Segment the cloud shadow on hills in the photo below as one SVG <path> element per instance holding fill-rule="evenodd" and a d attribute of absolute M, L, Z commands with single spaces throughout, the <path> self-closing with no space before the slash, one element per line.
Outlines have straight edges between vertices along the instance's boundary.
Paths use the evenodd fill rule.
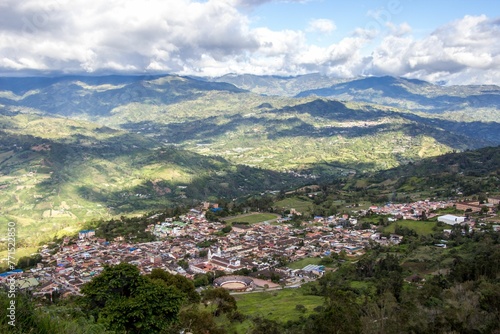
<path fill-rule="evenodd" d="M 204 92 L 195 92 L 183 93 L 172 91 L 160 92 L 143 87 L 140 83 L 133 83 L 122 88 L 114 89 L 103 91 L 94 91 L 82 93 L 83 89 L 79 86 L 75 85 L 71 85 L 62 89 L 55 87 L 50 87 L 39 94 L 31 95 L 18 102 L 10 102 L 14 105 L 34 108 L 45 112 L 51 115 L 71 116 L 86 115 L 93 117 L 110 117 L 112 111 L 118 108 L 128 106 L 135 103 L 141 104 L 140 108 L 147 110 L 147 106 L 163 105 L 167 105 L 189 100 L 195 100 L 203 97 Z"/>
<path fill-rule="evenodd" d="M 209 91 L 223 91 L 237 93 L 246 92 L 228 83 L 208 82 L 174 76 L 145 76 L 135 77 L 131 76 L 122 78 L 113 76 L 99 77 L 72 76 L 59 80 L 33 84 L 35 83 L 26 82 L 40 88 L 37 92 L 29 95 L 18 101 L 5 99 L 5 104 L 21 107 L 29 107 L 51 114 L 67 116 L 84 115 L 106 117 L 111 115 L 111 111 L 136 103 L 143 104 L 139 107 L 147 110 L 147 106 L 163 106 L 185 101 L 200 99 Z M 94 88 L 83 87 L 75 82 L 81 82 Z M 14 82 L 13 87 L 18 88 Z M 9 86 L 2 88 L 8 90 Z"/>
<path fill-rule="evenodd" d="M 180 143 L 190 140 L 197 140 L 210 143 L 213 137 L 217 137 L 236 130 L 242 125 L 246 125 L 250 126 L 259 125 L 264 126 L 270 134 L 268 138 L 275 138 L 281 136 L 276 134 L 280 130 L 274 131 L 280 127 L 289 127 L 298 131 L 305 130 L 302 134 L 306 136 L 310 134 L 314 136 L 318 136 L 317 132 L 315 127 L 306 123 L 295 117 L 291 117 L 287 119 L 270 119 L 263 117 L 244 117 L 240 115 L 226 116 L 222 123 L 220 117 L 213 116 L 197 120 L 165 124 L 149 121 L 121 124 L 123 129 L 154 135 L 173 143 Z M 283 114 L 308 114 L 313 117 L 348 122 L 377 121 L 384 117 L 394 116 L 394 113 L 387 112 L 374 109 L 369 111 L 348 108 L 342 103 L 335 101 L 331 101 L 316 100 L 306 103 L 291 107 L 287 107 L 280 109 L 274 109 L 267 112 L 278 115 Z M 285 130 L 280 133 L 285 134 L 289 130 Z M 290 134 L 294 137 L 298 134 Z M 363 127 L 353 127 L 361 129 Z"/>
<path fill-rule="evenodd" d="M 348 108 L 345 104 L 338 101 L 317 99 L 313 101 L 293 106 L 289 106 L 279 109 L 274 109 L 268 112 L 276 114 L 291 113 L 308 114 L 313 117 L 323 118 L 330 120 L 335 120 L 344 122 L 357 121 L 377 121 L 384 117 L 394 116 L 394 113 L 384 111 L 372 108 L 366 111 L 365 110 Z"/>
<path fill-rule="evenodd" d="M 33 191 L 46 197 L 40 201 L 52 201 L 52 196 L 58 196 L 61 189 L 70 184 L 78 197 L 113 209 L 117 214 L 139 210 L 158 209 L 174 202 L 193 203 L 192 200 L 205 200 L 209 198 L 225 197 L 229 199 L 270 190 L 289 190 L 301 186 L 318 182 L 318 180 L 304 178 L 288 173 L 284 173 L 241 165 L 235 165 L 220 157 L 205 156 L 171 147 L 156 148 L 147 142 L 133 144 L 135 137 L 128 134 L 121 134 L 106 140 L 101 140 L 97 145 L 87 146 L 79 145 L 77 139 L 73 142 L 61 142 L 29 136 L 11 135 L 0 132 L 3 144 L 11 145 L 23 143 L 21 154 L 27 154 L 25 162 L 29 164 L 32 145 L 45 144 L 51 147 L 50 151 L 37 152 L 52 173 L 48 179 L 38 184 Z M 90 184 L 79 182 L 79 176 L 85 176 L 97 172 L 102 174 L 111 183 L 115 173 L 132 174 L 144 166 L 157 164 L 172 165 L 192 175 L 191 181 L 167 180 L 159 181 L 161 187 L 170 188 L 171 192 L 159 194 L 147 175 L 140 184 L 131 188 L 113 191 L 106 191 Z M 130 165 L 131 170 L 125 170 L 126 166 L 113 171 L 114 175 L 108 175 L 106 169 L 101 169 L 101 165 L 93 163 L 93 159 L 104 161 L 104 165 L 122 158 L 136 159 Z M 308 165 L 303 173 L 313 172 L 325 167 L 325 162 L 317 165 Z M 349 165 L 336 164 L 335 168 L 354 168 Z M 137 197 L 136 194 L 148 195 L 144 197 Z M 15 169 L 24 168 L 19 164 Z M 141 177 L 134 174 L 133 178 Z"/>
<path fill-rule="evenodd" d="M 500 123 L 496 122 L 481 122 L 477 121 L 471 122 L 460 122 L 456 121 L 422 117 L 414 114 L 406 113 L 401 113 L 400 116 L 411 121 L 431 127 L 435 127 L 440 128 L 450 133 L 454 133 L 460 136 L 467 136 L 483 143 L 481 146 L 496 145 L 500 144 Z"/>
<path fill-rule="evenodd" d="M 301 121 L 297 118 L 292 118 L 284 120 L 278 120 L 254 117 L 244 117 L 240 115 L 235 115 L 223 119 L 224 123 L 220 124 L 221 119 L 214 116 L 203 119 L 183 122 L 162 124 L 148 121 L 133 123 L 127 123 L 120 126 L 125 130 L 141 132 L 143 134 L 153 135 L 157 138 L 173 143 L 182 143 L 186 141 L 195 140 L 205 143 L 213 142 L 213 138 L 218 137 L 237 130 L 240 126 L 244 125 L 253 126 L 260 125 L 270 129 L 285 125 L 291 126 Z"/>
<path fill-rule="evenodd" d="M 343 103 L 336 101 L 315 100 L 301 105 L 270 110 L 269 113 L 280 115 L 308 114 L 321 123 L 321 119 L 334 120 L 341 122 L 357 122 L 351 127 L 317 127 L 296 117 L 291 117 L 287 119 L 268 119 L 264 117 L 244 117 L 240 115 L 229 116 L 224 119 L 215 116 L 184 122 L 163 124 L 151 122 L 128 123 L 121 126 L 125 129 L 149 134 L 167 142 L 179 144 L 194 140 L 201 144 L 209 144 L 216 138 L 236 130 L 243 125 L 247 125 L 249 129 L 257 125 L 265 127 L 268 139 L 273 139 L 291 137 L 300 137 L 325 138 L 339 135 L 348 138 L 357 138 L 395 131 L 401 131 L 407 135 L 412 136 L 424 135 L 433 138 L 437 141 L 454 149 L 461 150 L 468 148 L 477 148 L 500 143 L 500 123 L 468 122 L 460 122 L 421 117 L 413 114 L 390 112 L 373 109 L 367 111 L 347 108 Z M 393 118 L 396 122 L 371 125 L 370 122 L 375 122 L 384 118 Z M 247 135 L 256 135 L 252 131 Z"/>
<path fill-rule="evenodd" d="M 347 94 L 353 97 L 354 101 L 372 103 L 378 99 L 392 99 L 384 102 L 385 105 L 404 107 L 408 101 L 419 104 L 425 108 L 416 109 L 419 110 L 429 112 L 429 107 L 432 113 L 439 113 L 457 109 L 462 109 L 464 105 L 475 108 L 483 107 L 486 108 L 496 108 L 500 101 L 500 94 L 486 93 L 479 95 L 456 96 L 450 95 L 441 95 L 430 97 L 417 93 L 412 92 L 405 87 L 410 83 L 420 85 L 429 85 L 429 83 L 423 81 L 412 79 L 397 78 L 389 76 L 382 77 L 369 77 L 348 82 L 336 84 L 329 87 L 307 90 L 296 95 L 296 97 L 317 96 L 331 98 L 340 97 Z"/>

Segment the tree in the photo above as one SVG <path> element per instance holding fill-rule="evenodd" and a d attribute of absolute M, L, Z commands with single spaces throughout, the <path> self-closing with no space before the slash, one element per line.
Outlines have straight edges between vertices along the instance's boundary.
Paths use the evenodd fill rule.
<path fill-rule="evenodd" d="M 209 279 L 207 274 L 195 274 L 195 276 L 193 282 L 195 286 L 195 287 L 199 287 L 208 285 L 210 284 Z"/>
<path fill-rule="evenodd" d="M 232 228 L 230 225 L 226 225 L 223 229 L 222 227 L 222 231 L 221 229 L 222 232 L 227 234 L 227 233 L 231 232 Z"/>
<path fill-rule="evenodd" d="M 177 319 L 183 296 L 175 286 L 169 286 L 141 275 L 138 268 L 125 262 L 115 266 L 106 266 L 101 274 L 82 286 L 83 301 L 84 309 L 109 329 L 117 332 L 138 333 L 159 333 Z"/>
<path fill-rule="evenodd" d="M 208 253 L 209 252 L 205 249 L 201 250 L 200 250 L 198 254 L 199 257 L 202 258 L 207 257 Z"/>
<path fill-rule="evenodd" d="M 327 292 L 326 297 L 325 307 L 320 313 L 311 315 L 309 319 L 312 333 L 361 333 L 361 314 L 360 309 L 355 300 L 355 294 L 351 291 L 344 291 L 336 288 L 332 288 Z"/>
<path fill-rule="evenodd" d="M 254 326 L 251 332 L 251 334 L 280 334 L 284 332 L 284 330 L 283 326 L 279 323 L 275 321 L 259 317 L 254 319 L 253 320 L 253 324 Z"/>
<path fill-rule="evenodd" d="M 22 269 L 29 268 L 34 266 L 42 261 L 42 256 L 39 254 L 34 254 L 36 255 L 22 257 L 18 260 L 17 267 L 17 268 Z"/>
<path fill-rule="evenodd" d="M 226 289 L 222 288 L 215 288 L 213 289 L 209 289 L 204 291 L 202 297 L 202 301 L 206 306 L 210 303 L 215 304 L 214 315 L 218 316 L 224 313 L 230 313 L 237 310 L 237 306 L 236 301 L 229 293 Z"/>
<path fill-rule="evenodd" d="M 174 275 L 163 270 L 164 269 L 156 268 L 152 270 L 151 275 L 148 275 L 149 279 L 158 280 L 162 282 L 167 286 L 174 286 L 182 293 L 186 296 L 186 301 L 189 303 L 200 303 L 200 295 L 196 292 L 195 287 L 193 281 L 183 276 L 178 274 Z"/>
<path fill-rule="evenodd" d="M 302 313 L 304 313 L 308 310 L 307 309 L 304 305 L 300 304 L 297 304 L 295 307 L 296 310 Z"/>
<path fill-rule="evenodd" d="M 198 309 L 198 306 L 192 306 L 182 310 L 179 314 L 179 324 L 176 325 L 174 329 L 176 333 L 189 332 L 195 334 L 204 334 L 208 333 L 213 334 L 222 334 L 226 332 L 223 329 L 218 327 L 213 316 L 211 312 L 206 311 Z"/>
<path fill-rule="evenodd" d="M 182 259 L 182 260 L 177 261 L 177 263 L 180 267 L 184 269 L 188 269 L 189 268 L 189 264 L 186 260 Z"/>

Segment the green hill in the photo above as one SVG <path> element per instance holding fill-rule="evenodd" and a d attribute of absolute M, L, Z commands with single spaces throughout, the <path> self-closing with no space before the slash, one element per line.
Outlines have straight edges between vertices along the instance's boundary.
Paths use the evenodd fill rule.
<path fill-rule="evenodd" d="M 342 102 L 310 96 L 304 97 L 264 96 L 246 91 L 231 84 L 176 76 L 70 76 L 50 78 L 0 78 L 0 208 L 5 217 L 36 228 L 37 233 L 29 234 L 30 244 L 46 235 L 77 228 L 77 223 L 97 217 L 144 212 L 176 203 L 189 203 L 219 197 L 231 199 L 244 195 L 272 190 L 289 189 L 301 185 L 328 181 L 349 175 L 385 170 L 452 152 L 500 144 L 500 123 L 475 121 L 473 116 L 460 121 L 447 119 L 444 114 L 415 113 L 405 109 L 364 102 Z M 293 82 L 294 87 L 321 87 L 330 79 L 313 76 L 291 78 L 269 77 L 252 77 L 253 82 L 263 87 L 274 83 L 282 88 Z M 375 80 L 375 86 L 394 95 L 394 89 L 412 89 L 412 96 L 424 93 L 427 83 L 384 78 Z M 398 183 L 390 178 L 380 186 L 372 185 L 370 189 L 389 195 L 394 186 L 402 192 L 416 191 L 418 187 Z M 357 189 L 373 181 L 364 176 L 350 187 Z M 357 82 L 359 89 L 369 87 L 369 82 Z M 477 88 L 466 86 L 462 90 L 476 92 Z"/>
<path fill-rule="evenodd" d="M 30 247 L 50 235 L 74 231 L 83 222 L 99 217 L 107 217 L 123 214 L 135 214 L 181 203 L 192 204 L 204 200 L 221 197 L 233 198 L 256 192 L 285 189 L 300 184 L 304 181 L 291 175 L 233 164 L 219 157 L 208 157 L 178 148 L 161 144 L 151 139 L 127 132 L 103 127 L 93 123 L 52 117 L 20 114 L 13 116 L 0 116 L 0 177 L 0 209 L 3 216 L 20 224 L 19 233 L 20 240 Z"/>
<path fill-rule="evenodd" d="M 364 175 L 349 180 L 344 189 L 378 196 L 389 200 L 400 201 L 411 197 L 420 199 L 427 197 L 439 197 L 437 198 L 468 196 L 484 193 L 500 193 L 500 146 L 457 153 L 450 153 L 437 157 L 424 159 L 418 162 L 412 163 L 392 169 Z"/>

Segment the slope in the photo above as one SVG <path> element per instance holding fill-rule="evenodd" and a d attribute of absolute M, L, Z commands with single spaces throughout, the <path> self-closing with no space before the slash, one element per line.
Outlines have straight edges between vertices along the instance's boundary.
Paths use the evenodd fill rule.
<path fill-rule="evenodd" d="M 406 201 L 413 199 L 432 198 L 466 197 L 483 193 L 500 193 L 500 146 L 483 148 L 459 153 L 450 153 L 432 158 L 424 159 L 418 162 L 407 164 L 396 168 L 369 174 L 361 175 L 348 181 L 344 188 L 346 190 L 377 197 L 399 202 Z"/>
<path fill-rule="evenodd" d="M 219 157 L 209 157 L 162 144 L 139 135 L 109 128 L 88 122 L 28 114 L 14 114 L 9 116 L 0 116 L 0 211 L 3 216 L 18 223 L 20 244 L 37 245 L 39 241 L 57 233 L 72 231 L 85 221 L 100 217 L 109 217 L 122 214 L 136 214 L 180 203 L 191 204 L 220 197 L 232 198 L 256 192 L 285 189 L 304 182 L 290 174 L 284 174 L 232 164 Z"/>
<path fill-rule="evenodd" d="M 86 119 L 104 126 L 124 130 L 165 143 L 173 144 L 196 153 L 208 156 L 217 155 L 233 163 L 298 174 L 306 178 L 316 178 L 323 175 L 344 173 L 347 169 L 361 171 L 391 168 L 407 162 L 456 150 L 471 149 L 500 143 L 500 124 L 496 122 L 473 122 L 468 118 L 458 121 L 427 114 L 416 114 L 397 108 L 362 102 L 342 102 L 320 99 L 314 96 L 299 98 L 260 95 L 243 91 L 230 84 L 175 76 L 137 77 L 81 77 L 47 78 L 47 82 L 26 78 L 22 82 L 27 88 L 21 92 L 18 81 L 3 81 L 1 95 L 5 111 L 19 111 L 30 114 L 62 115 L 74 119 Z M 355 85 L 360 89 L 392 92 L 391 98 L 400 95 L 403 102 L 410 96 L 419 96 L 436 87 L 420 81 L 384 77 L 347 82 L 339 85 Z M 281 87 L 320 86 L 333 79 L 315 75 L 290 78 L 247 76 L 227 76 L 251 81 L 260 87 L 276 85 Z"/>
<path fill-rule="evenodd" d="M 494 121 L 498 120 L 498 107 L 500 103 L 500 87 L 491 85 L 479 86 L 439 86 L 420 80 L 400 78 L 386 76 L 384 77 L 369 77 L 336 84 L 329 87 L 309 90 L 305 90 L 296 96 L 301 97 L 313 95 L 351 101 L 374 103 L 416 111 L 431 113 L 447 113 L 448 117 L 453 117 L 453 114 L 458 112 L 461 117 L 465 114 L 460 111 L 467 111 L 475 113 L 479 111 L 489 111 L 491 116 L 483 120 Z M 482 113 L 483 117 L 487 115 Z"/>

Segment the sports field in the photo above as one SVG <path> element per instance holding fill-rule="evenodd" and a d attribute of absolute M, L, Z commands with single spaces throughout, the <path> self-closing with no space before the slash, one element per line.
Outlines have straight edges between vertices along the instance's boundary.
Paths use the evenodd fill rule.
<path fill-rule="evenodd" d="M 253 224 L 267 221 L 271 221 L 275 220 L 280 217 L 279 215 L 267 213 L 253 213 L 251 214 L 246 214 L 233 217 L 231 217 L 228 219 L 223 219 L 228 223 L 240 223 L 245 222 L 251 224 Z"/>

